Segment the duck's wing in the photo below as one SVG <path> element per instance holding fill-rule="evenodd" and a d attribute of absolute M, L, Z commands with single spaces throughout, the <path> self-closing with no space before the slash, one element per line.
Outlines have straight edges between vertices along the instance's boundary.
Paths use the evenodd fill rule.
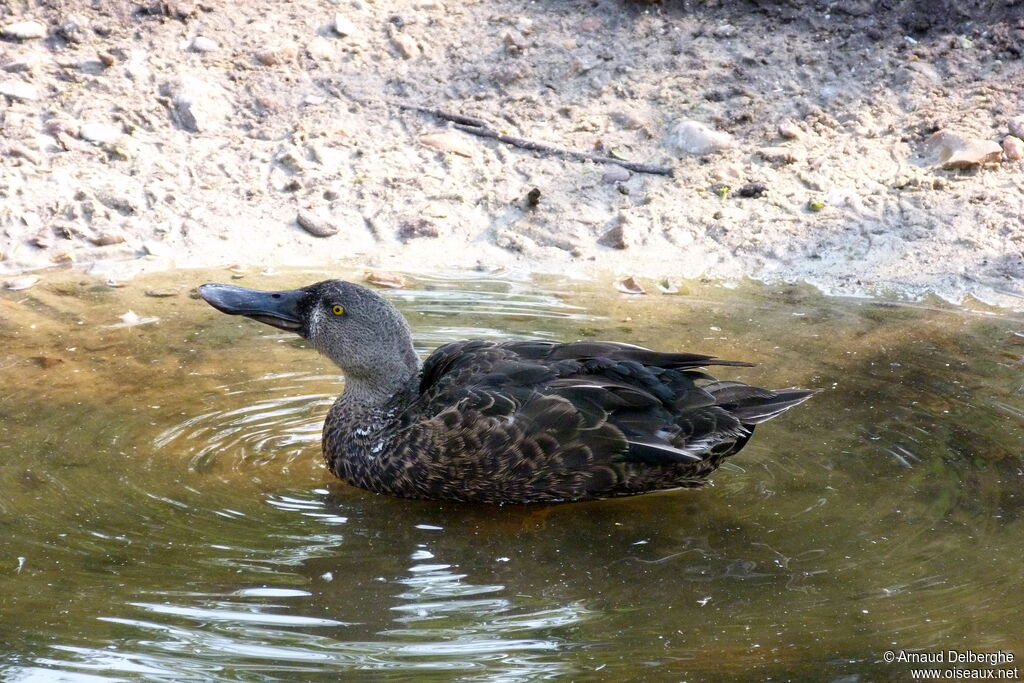
<path fill-rule="evenodd" d="M 696 368 L 714 364 L 749 365 L 695 354 L 663 354 L 638 347 L 607 342 L 556 343 L 541 341 L 499 343 L 474 341 L 440 347 L 424 364 L 420 398 L 412 408 L 444 442 L 454 477 L 465 476 L 467 469 L 493 478 L 506 500 L 546 491 L 547 499 L 620 495 L 670 487 L 696 485 L 727 456 L 746 444 L 754 425 L 805 399 L 806 393 L 773 392 L 733 382 L 718 382 Z"/>

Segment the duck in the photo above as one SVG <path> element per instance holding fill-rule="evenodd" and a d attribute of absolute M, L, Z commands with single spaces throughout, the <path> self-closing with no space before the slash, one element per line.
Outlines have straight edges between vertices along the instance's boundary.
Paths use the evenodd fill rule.
<path fill-rule="evenodd" d="M 328 411 L 323 427 L 322 450 L 327 469 L 346 483 L 378 493 L 413 499 L 443 500 L 500 505 L 586 501 L 702 486 L 725 459 L 737 453 L 748 443 L 756 426 L 807 400 L 815 391 L 797 388 L 770 390 L 713 377 L 704 370 L 711 366 L 750 366 L 754 364 L 694 353 L 657 351 L 626 343 L 608 341 L 468 340 L 443 344 L 421 363 L 406 319 L 385 297 L 362 285 L 335 279 L 285 291 L 265 291 L 214 282 L 197 287 L 199 296 L 220 312 L 242 316 L 298 335 L 342 370 L 345 388 Z"/>

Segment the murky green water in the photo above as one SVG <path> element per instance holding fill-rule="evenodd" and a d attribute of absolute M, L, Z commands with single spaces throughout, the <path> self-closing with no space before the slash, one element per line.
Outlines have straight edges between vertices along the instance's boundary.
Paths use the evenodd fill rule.
<path fill-rule="evenodd" d="M 250 321 L 223 316 L 188 295 L 193 285 L 228 274 L 182 272 L 115 290 L 74 276 L 0 298 L 0 679 L 344 679 L 360 671 L 418 680 L 764 680 L 907 680 L 910 666 L 883 662 L 886 649 L 1024 651 L 1019 597 L 1024 593 L 1024 333 L 1024 319 L 1012 314 L 819 298 L 799 288 L 734 290 L 692 285 L 687 295 L 628 297 L 601 286 L 557 280 L 429 279 L 391 295 L 411 320 L 421 352 L 456 337 L 604 338 L 760 362 L 757 368 L 722 368 L 718 375 L 766 385 L 822 387 L 827 391 L 764 428 L 706 489 L 543 508 L 493 508 L 388 499 L 333 482 L 320 465 L 318 426 L 340 384 L 337 374 L 297 339 Z M 326 275 L 295 272 L 239 281 L 253 287 L 297 286 Z M 178 286 L 178 296 L 147 298 L 142 290 Z M 118 327 L 128 309 L 154 323 Z"/>

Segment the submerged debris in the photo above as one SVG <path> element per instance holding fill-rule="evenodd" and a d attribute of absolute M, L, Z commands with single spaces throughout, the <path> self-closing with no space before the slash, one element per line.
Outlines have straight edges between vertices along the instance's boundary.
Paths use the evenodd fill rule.
<path fill-rule="evenodd" d="M 29 275 L 11 278 L 3 282 L 5 288 L 12 291 L 19 291 L 31 288 L 37 284 L 40 280 L 39 276 Z"/>
<path fill-rule="evenodd" d="M 397 289 L 406 287 L 408 283 L 406 278 L 402 275 L 397 273 L 384 271 L 366 271 L 364 274 L 364 281 L 378 286 Z"/>
<path fill-rule="evenodd" d="M 615 285 L 616 289 L 622 293 L 634 295 L 641 295 L 646 294 L 646 291 L 632 275 L 616 282 Z"/>

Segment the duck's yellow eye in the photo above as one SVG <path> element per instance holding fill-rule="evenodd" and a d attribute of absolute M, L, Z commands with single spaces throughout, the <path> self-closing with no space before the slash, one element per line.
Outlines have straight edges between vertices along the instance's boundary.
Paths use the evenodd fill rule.
<path fill-rule="evenodd" d="M 337 316 L 343 315 L 345 311 L 344 307 L 340 305 L 334 305 L 332 309 L 333 314 Z"/>

